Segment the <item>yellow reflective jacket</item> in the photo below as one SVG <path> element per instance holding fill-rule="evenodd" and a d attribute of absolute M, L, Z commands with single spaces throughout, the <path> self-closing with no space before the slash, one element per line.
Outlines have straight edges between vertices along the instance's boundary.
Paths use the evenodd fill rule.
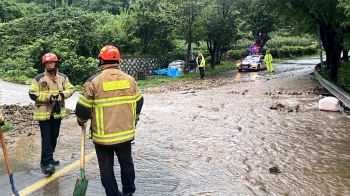
<path fill-rule="evenodd" d="M 266 54 L 264 58 L 265 63 L 269 64 L 273 62 L 273 58 L 271 54 Z"/>
<path fill-rule="evenodd" d="M 118 64 L 108 64 L 101 67 L 101 72 L 93 76 L 87 80 L 77 102 L 76 111 L 77 120 L 82 123 L 86 123 L 88 119 L 91 119 L 91 123 L 89 137 L 96 143 L 104 145 L 113 145 L 133 140 L 135 135 L 135 129 L 138 117 L 141 111 L 143 103 L 143 97 L 134 78 L 125 73 L 120 70 Z"/>
<path fill-rule="evenodd" d="M 198 59 L 198 55 L 196 58 L 196 62 L 199 68 L 200 67 L 204 67 L 205 65 L 205 59 L 203 55 L 202 57 L 202 59 L 199 65 Z"/>
<path fill-rule="evenodd" d="M 55 119 L 61 118 L 67 116 L 65 105 L 65 101 L 64 100 L 72 96 L 75 91 L 75 87 L 70 84 L 68 77 L 64 74 L 58 72 L 58 69 L 56 69 L 56 75 L 53 79 L 47 71 L 36 76 L 33 80 L 29 90 L 29 95 L 32 100 L 35 101 L 34 108 L 34 112 L 33 119 L 38 121 L 42 121 L 50 119 L 50 116 L 53 115 Z M 53 113 L 52 115 L 51 113 L 54 103 L 50 103 L 51 95 L 56 95 L 60 93 L 63 95 L 63 99 L 60 103 L 61 109 L 61 113 L 59 114 Z"/>

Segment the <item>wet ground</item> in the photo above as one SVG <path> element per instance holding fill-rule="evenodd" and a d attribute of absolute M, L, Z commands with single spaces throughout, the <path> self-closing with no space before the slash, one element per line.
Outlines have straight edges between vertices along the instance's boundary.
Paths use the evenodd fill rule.
<path fill-rule="evenodd" d="M 314 65 L 319 62 L 315 59 L 306 61 L 290 61 L 285 64 L 274 64 L 276 73 L 270 74 L 265 70 L 258 72 L 238 72 L 234 70 L 219 74 L 212 78 L 168 84 L 143 91 L 145 102 L 138 126 L 133 151 L 136 173 L 136 196 L 221 196 L 244 195 L 350 195 L 350 157 L 348 152 L 350 148 L 350 118 L 339 112 L 318 111 L 318 105 L 320 86 L 312 74 Z M 79 176 L 80 139 L 81 131 L 74 117 L 63 121 L 55 158 L 61 161 L 56 173 L 48 179 L 41 173 L 39 165 L 40 157 L 40 133 L 18 139 L 8 147 L 16 187 L 24 195 L 72 195 L 75 183 Z M 100 181 L 97 162 L 91 141 L 86 140 L 86 175 L 89 183 L 86 195 L 105 195 Z M 17 103 L 25 105 L 31 102 L 28 96 L 28 85 L 15 85 L 0 81 L 2 95 L 0 104 L 12 104 Z M 8 195 L 12 194 L 3 156 L 0 151 L 0 179 L 1 195 Z M 74 108 L 78 96 L 78 92 L 68 101 L 68 107 Z M 280 173 L 269 173 L 272 167 L 277 168 Z M 118 165 L 116 167 L 116 175 L 120 186 Z"/>

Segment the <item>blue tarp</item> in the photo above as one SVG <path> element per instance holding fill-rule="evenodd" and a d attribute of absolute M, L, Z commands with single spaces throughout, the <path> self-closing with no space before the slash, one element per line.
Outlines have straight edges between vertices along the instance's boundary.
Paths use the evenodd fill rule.
<path fill-rule="evenodd" d="M 176 69 L 173 69 L 170 68 L 166 69 L 162 69 L 153 71 L 158 75 L 166 75 L 172 78 L 177 76 L 181 76 L 181 72 Z"/>

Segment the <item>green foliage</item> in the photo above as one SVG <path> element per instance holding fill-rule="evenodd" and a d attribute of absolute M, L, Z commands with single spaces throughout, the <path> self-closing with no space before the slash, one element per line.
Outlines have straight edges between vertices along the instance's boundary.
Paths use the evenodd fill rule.
<path fill-rule="evenodd" d="M 75 85 L 76 92 L 77 91 L 82 91 L 83 87 L 82 85 Z"/>
<path fill-rule="evenodd" d="M 344 90 L 345 91 L 349 93 L 350 93 L 350 76 L 349 78 L 350 72 L 350 62 L 342 62 L 340 66 L 338 72 L 339 70 L 338 79 L 338 86 Z"/>
<path fill-rule="evenodd" d="M 250 45 L 251 47 L 254 43 L 254 41 L 247 39 L 241 39 L 237 41 L 238 42 L 234 44 L 233 47 L 234 50 L 245 50 L 250 48 Z"/>
<path fill-rule="evenodd" d="M 101 39 L 100 43 L 104 43 L 100 45 L 102 49 L 104 44 L 109 44 L 114 45 L 118 47 L 122 54 L 136 55 L 140 55 L 142 50 L 141 42 L 140 38 L 134 36 L 136 26 L 136 22 L 135 18 L 131 15 L 125 12 L 121 12 L 120 15 L 113 15 L 105 12 L 93 14 L 96 19 L 97 19 L 96 24 L 98 24 L 99 28 L 96 28 L 96 33 Z"/>
<path fill-rule="evenodd" d="M 229 58 L 234 60 L 234 59 L 238 60 L 236 59 L 240 59 L 248 55 L 249 53 L 249 49 L 241 49 L 239 50 L 229 50 L 227 54 L 228 54 Z"/>
<path fill-rule="evenodd" d="M 2 132 L 8 132 L 13 130 L 13 128 L 11 124 L 7 121 L 5 121 L 3 126 L 0 128 L 2 128 Z"/>
<path fill-rule="evenodd" d="M 266 47 L 273 48 L 279 48 L 285 46 L 309 46 L 311 40 L 309 38 L 301 37 L 277 37 L 279 38 L 272 39 L 268 41 L 267 40 Z"/>
<path fill-rule="evenodd" d="M 175 19 L 171 13 L 174 6 L 168 2 L 164 2 L 152 0 L 138 0 L 137 4 L 133 4 L 129 7 L 132 11 L 131 14 L 134 18 L 135 22 L 133 28 L 134 29 L 133 34 L 136 37 L 140 38 L 142 54 L 157 55 L 161 55 L 172 51 L 174 47 L 172 40 L 174 39 L 173 31 L 175 28 L 174 23 Z"/>
<path fill-rule="evenodd" d="M 263 49 L 267 50 L 270 50 L 271 54 L 276 58 L 288 58 L 292 59 L 297 57 L 300 56 L 308 56 L 317 54 L 318 50 L 319 49 L 314 46 L 304 46 L 306 47 L 300 46 L 283 46 L 279 48 L 269 48 L 267 47 Z"/>
<path fill-rule="evenodd" d="M 97 62 L 96 58 L 90 56 L 96 57 L 101 47 L 99 36 L 96 35 L 94 29 L 94 16 L 86 13 L 78 9 L 66 7 L 54 10 L 49 13 L 41 14 L 31 17 L 15 20 L 3 26 L 0 32 L 1 41 L 3 45 L 0 55 L 0 69 L 7 72 L 0 75 L 12 81 L 23 82 L 39 73 L 44 71 L 44 67 L 41 62 L 42 56 L 48 52 L 53 52 L 59 57 L 60 71 L 66 74 L 71 79 L 73 84 L 79 84 L 84 83 L 86 79 L 98 71 Z M 19 77 L 20 73 L 24 77 Z M 34 73 L 35 69 L 39 72 Z"/>
<path fill-rule="evenodd" d="M 98 60 L 95 58 L 91 58 L 93 57 L 86 58 L 82 56 L 79 56 L 79 57 L 74 54 L 71 55 L 69 59 L 63 62 L 60 66 L 60 71 L 63 73 L 69 73 L 68 77 L 69 77 L 72 82 L 70 82 L 74 85 L 80 84 L 84 84 L 87 79 L 98 72 L 99 70 L 98 64 Z"/>
<path fill-rule="evenodd" d="M 6 59 L 1 63 L 0 64 L 0 77 L 8 81 L 25 84 L 32 80 L 32 79 L 36 74 L 37 70 L 33 68 L 32 67 L 27 61 L 25 58 L 17 57 L 13 58 L 15 59 L 9 59 L 11 58 Z"/>
<path fill-rule="evenodd" d="M 342 51 L 344 35 L 348 33 L 348 29 L 345 29 L 341 24 L 349 20 L 346 16 L 346 7 L 342 6 L 338 0 L 317 0 L 319 1 L 311 0 L 280 0 L 278 1 L 260 0 L 264 3 L 274 12 L 284 19 L 284 21 L 293 24 L 294 29 L 298 29 L 299 32 L 313 33 L 317 32 L 317 28 L 319 29 L 320 35 L 323 45 L 324 50 L 326 51 L 327 59 L 331 59 L 333 65 L 331 68 L 331 81 L 336 81 L 338 77 L 339 59 L 333 57 L 339 57 Z"/>
<path fill-rule="evenodd" d="M 21 49 L 18 47 L 25 45 L 29 45 L 40 39 L 46 39 L 55 36 L 60 39 L 63 38 L 74 40 L 74 44 L 70 45 L 72 51 L 74 51 L 79 55 L 87 56 L 96 55 L 101 47 L 95 44 L 99 42 L 98 37 L 95 33 L 94 28 L 94 17 L 78 9 L 66 7 L 68 8 L 60 8 L 44 14 L 39 14 L 13 21 L 2 28 L 4 29 L 0 32 L 0 36 L 3 40 L 3 45 L 5 45 L 7 49 L 5 55 L 8 57 L 13 55 L 13 53 Z M 44 49 L 49 52 L 56 45 L 49 43 Z"/>
<path fill-rule="evenodd" d="M 0 0 L 0 22 L 7 22 L 23 16 L 23 11 L 20 6 L 21 5 L 17 3 L 12 0 Z"/>
<path fill-rule="evenodd" d="M 203 9 L 203 14 L 201 22 L 202 26 L 205 28 L 204 35 L 204 39 L 206 40 L 209 52 L 210 52 L 212 61 L 208 61 L 207 64 L 214 68 L 214 67 L 220 63 L 222 54 L 227 52 L 231 46 L 236 40 L 234 39 L 238 36 L 238 32 L 237 25 L 239 24 L 238 17 L 239 13 L 236 6 L 235 1 L 231 0 L 225 0 L 227 1 L 220 0 L 216 0 L 207 6 L 207 9 Z"/>
<path fill-rule="evenodd" d="M 350 72 L 350 62 L 341 62 L 341 64 L 339 67 L 338 80 L 337 82 L 333 81 L 331 81 L 332 83 L 348 93 L 350 93 L 350 76 L 349 78 Z M 330 80 L 330 70 L 325 68 L 323 72 L 319 72 L 322 76 L 324 78 L 327 80 Z"/>

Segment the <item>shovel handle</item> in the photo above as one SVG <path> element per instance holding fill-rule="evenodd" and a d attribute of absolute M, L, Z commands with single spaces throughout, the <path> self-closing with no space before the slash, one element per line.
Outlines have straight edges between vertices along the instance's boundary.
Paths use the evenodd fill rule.
<path fill-rule="evenodd" d="M 12 170 L 10 166 L 9 161 L 8 154 L 5 142 L 3 134 L 1 127 L 0 125 L 0 136 L 2 147 L 5 160 L 6 165 L 8 172 L 9 175 L 12 174 Z"/>
<path fill-rule="evenodd" d="M 83 170 L 85 166 L 85 137 L 86 127 L 86 123 L 84 123 L 83 127 L 82 125 L 82 130 L 81 145 L 81 150 L 80 165 L 80 166 Z"/>

